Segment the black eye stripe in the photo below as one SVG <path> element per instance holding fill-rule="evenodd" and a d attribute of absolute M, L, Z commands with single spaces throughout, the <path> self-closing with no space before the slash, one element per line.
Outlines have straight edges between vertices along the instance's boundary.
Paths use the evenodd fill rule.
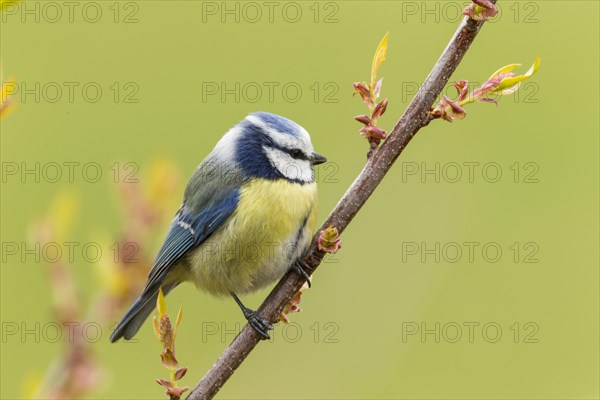
<path fill-rule="evenodd" d="M 265 131 L 261 126 L 253 125 L 252 127 L 255 131 L 261 135 L 261 139 L 266 146 L 280 151 L 287 154 L 294 159 L 309 161 L 309 156 L 303 152 L 300 148 L 290 148 L 284 147 L 279 144 L 272 138 Z M 281 134 L 286 134 L 283 132 L 277 132 Z"/>
<path fill-rule="evenodd" d="M 300 149 L 296 148 L 292 148 L 292 149 L 281 146 L 277 144 L 272 141 L 270 141 L 270 143 L 269 147 L 276 149 L 282 152 L 287 154 L 291 157 L 295 159 L 304 160 L 309 160 L 308 156 Z"/>
<path fill-rule="evenodd" d="M 308 160 L 308 158 L 307 156 L 302 150 L 298 149 L 290 149 L 289 152 L 290 156 L 295 159 Z"/>

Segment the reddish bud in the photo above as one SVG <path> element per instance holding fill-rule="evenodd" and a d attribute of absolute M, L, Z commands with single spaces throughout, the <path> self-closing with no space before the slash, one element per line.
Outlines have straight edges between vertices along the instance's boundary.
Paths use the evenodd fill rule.
<path fill-rule="evenodd" d="M 473 2 L 467 7 L 463 10 L 462 14 L 467 16 L 472 19 L 476 21 L 486 21 L 494 17 L 498 14 L 498 10 L 495 5 L 488 0 L 472 0 Z"/>
<path fill-rule="evenodd" d="M 378 98 L 380 94 L 381 88 L 382 88 L 383 78 L 382 78 L 379 80 L 374 84 L 373 91 L 374 100 Z"/>
<path fill-rule="evenodd" d="M 167 388 L 170 388 L 174 385 L 171 382 L 163 379 L 156 379 L 156 382 L 160 385 Z"/>
<path fill-rule="evenodd" d="M 164 315 L 160 318 L 159 329 L 159 339 L 164 348 L 174 349 L 174 338 L 172 326 L 168 315 Z"/>
<path fill-rule="evenodd" d="M 285 306 L 280 315 L 280 320 L 287 324 L 290 323 L 289 314 L 294 313 L 302 312 L 302 309 L 300 307 L 302 293 L 309 288 L 307 280 L 303 285 L 286 306 Z M 310 277 L 308 281 L 312 281 L 312 277 Z"/>
<path fill-rule="evenodd" d="M 447 121 L 451 122 L 455 119 L 463 120 L 466 116 L 466 111 L 453 100 L 447 97 L 448 96 L 443 96 L 442 99 L 438 105 L 431 113 L 434 117 L 438 118 L 442 118 Z"/>
<path fill-rule="evenodd" d="M 375 120 L 382 116 L 385 112 L 387 108 L 388 103 L 388 99 L 386 98 L 381 102 L 377 104 L 373 113 L 372 118 L 374 120 Z"/>
<path fill-rule="evenodd" d="M 361 115 L 353 117 L 355 120 L 366 125 L 370 124 L 371 123 L 371 119 L 369 116 L 365 115 Z"/>
<path fill-rule="evenodd" d="M 190 389 L 187 387 L 172 387 L 174 388 L 169 388 L 165 393 L 170 396 L 171 399 L 180 399 L 184 392 L 188 391 Z"/>
<path fill-rule="evenodd" d="M 317 240 L 317 247 L 321 250 L 331 254 L 335 254 L 341 247 L 341 240 L 337 228 L 331 226 L 326 229 L 321 231 Z"/>
<path fill-rule="evenodd" d="M 368 86 L 365 82 L 355 82 L 353 85 L 356 92 L 359 93 L 364 103 L 370 108 L 374 106 L 374 101 Z"/>
<path fill-rule="evenodd" d="M 374 125 L 368 125 L 362 128 L 358 131 L 362 134 L 361 135 L 367 138 L 372 138 L 382 140 L 386 138 L 386 131 Z"/>
<path fill-rule="evenodd" d="M 175 372 L 175 376 L 176 380 L 178 380 L 182 379 L 185 375 L 187 371 L 187 368 L 180 368 Z"/>
<path fill-rule="evenodd" d="M 176 368 L 178 367 L 178 363 L 172 350 L 168 348 L 167 348 L 160 354 L 163 365 L 168 368 Z"/>
<path fill-rule="evenodd" d="M 464 100 L 467 96 L 468 92 L 468 81 L 464 80 L 461 80 L 457 82 L 456 81 L 454 85 L 458 93 L 458 99 L 456 100 L 460 101 Z"/>

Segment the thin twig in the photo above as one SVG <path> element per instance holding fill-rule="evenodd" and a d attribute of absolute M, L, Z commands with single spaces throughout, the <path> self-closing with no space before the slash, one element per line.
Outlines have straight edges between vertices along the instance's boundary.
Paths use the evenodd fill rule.
<path fill-rule="evenodd" d="M 400 154 L 417 132 L 431 121 L 430 109 L 474 40 L 484 23 L 465 18 L 439 59 L 385 142 L 368 159 L 364 168 L 323 224 L 319 231 L 330 226 L 336 227 L 341 234 L 368 199 L 382 180 Z M 188 396 L 186 400 L 212 399 L 254 348 L 260 340 L 258 334 L 247 324 L 221 355 L 215 363 Z M 282 310 L 304 283 L 304 278 L 294 272 L 288 272 L 272 291 L 258 310 L 261 317 L 274 323 L 278 321 Z M 325 254 L 317 249 L 314 239 L 305 260 L 314 271 L 321 262 Z"/>

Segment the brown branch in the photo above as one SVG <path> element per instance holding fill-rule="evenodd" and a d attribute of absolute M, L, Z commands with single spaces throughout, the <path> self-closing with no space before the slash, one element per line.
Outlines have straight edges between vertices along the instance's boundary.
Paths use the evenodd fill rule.
<path fill-rule="evenodd" d="M 431 120 L 430 109 L 474 40 L 484 23 L 465 18 L 432 70 L 385 142 L 369 158 L 364 168 L 323 224 L 321 230 L 333 225 L 341 233 L 348 225 L 380 183 L 395 161 L 419 129 L 427 125 Z M 259 335 L 247 324 L 221 355 L 215 363 L 189 395 L 186 400 L 210 399 L 216 394 L 259 342 Z M 281 311 L 304 283 L 304 279 L 297 273 L 288 272 L 271 292 L 258 310 L 261 317 L 274 323 L 278 321 Z M 314 271 L 321 262 L 325 254 L 317 249 L 314 240 L 305 260 Z"/>

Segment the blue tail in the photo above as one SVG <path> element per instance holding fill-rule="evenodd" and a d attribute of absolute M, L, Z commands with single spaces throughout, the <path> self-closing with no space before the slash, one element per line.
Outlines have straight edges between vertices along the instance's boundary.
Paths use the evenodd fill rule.
<path fill-rule="evenodd" d="M 137 333 L 141 326 L 150 314 L 155 308 L 158 295 L 158 289 L 156 290 L 142 293 L 126 313 L 113 332 L 109 340 L 113 343 L 123 337 L 127 340 L 129 340 Z M 165 296 L 176 286 L 176 284 L 172 284 L 161 287 Z"/>

